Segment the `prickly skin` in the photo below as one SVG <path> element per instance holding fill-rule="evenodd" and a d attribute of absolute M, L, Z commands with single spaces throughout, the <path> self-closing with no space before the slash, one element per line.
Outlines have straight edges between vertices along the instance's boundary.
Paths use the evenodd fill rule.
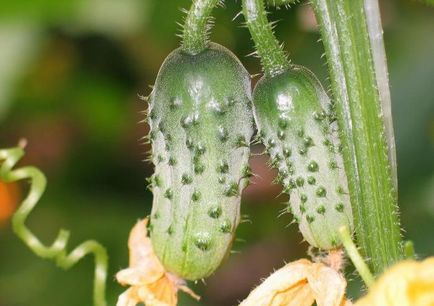
<path fill-rule="evenodd" d="M 266 147 L 271 159 L 271 165 L 278 169 L 278 180 L 284 187 L 284 191 L 290 195 L 288 209 L 299 224 L 299 228 L 305 239 L 313 246 L 326 250 L 336 248 L 339 244 L 338 227 L 345 225 L 352 229 L 353 221 L 346 176 L 344 170 L 337 125 L 335 121 L 333 108 L 327 95 L 316 77 L 308 69 L 298 66 L 293 66 L 288 71 L 273 77 L 265 76 L 257 83 L 253 95 L 256 122 L 259 132 L 259 137 Z"/>
<path fill-rule="evenodd" d="M 219 45 L 211 43 L 208 49 L 196 55 L 187 54 L 180 49 L 175 50 L 167 57 L 159 71 L 150 99 L 149 118 L 152 149 L 152 160 L 155 166 L 155 172 L 152 178 L 153 206 L 151 216 L 150 235 L 155 252 L 167 270 L 185 279 L 194 280 L 204 278 L 213 273 L 229 252 L 239 220 L 240 196 L 243 189 L 247 184 L 251 172 L 248 165 L 249 153 L 249 145 L 253 132 L 254 123 L 252 110 L 250 76 L 240 62 L 230 51 Z"/>

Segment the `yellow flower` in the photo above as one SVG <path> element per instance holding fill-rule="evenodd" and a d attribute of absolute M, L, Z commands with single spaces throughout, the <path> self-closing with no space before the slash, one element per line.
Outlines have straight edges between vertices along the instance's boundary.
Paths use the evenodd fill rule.
<path fill-rule="evenodd" d="M 186 285 L 185 281 L 174 275 L 166 271 L 154 253 L 151 242 L 147 234 L 147 224 L 148 220 L 145 219 L 138 222 L 133 228 L 130 233 L 128 244 L 130 252 L 129 255 L 129 268 L 122 270 L 116 274 L 116 278 L 119 284 L 132 286 L 119 296 L 117 306 L 134 306 L 139 303 L 143 303 L 147 306 L 177 306 L 177 291 L 181 290 L 189 294 L 194 298 L 199 299 Z"/>
<path fill-rule="evenodd" d="M 355 306 L 434 306 L 434 256 L 421 262 L 411 261 L 403 261 L 388 269 L 375 283 L 364 298 L 358 300 Z"/>
<path fill-rule="evenodd" d="M 302 259 L 297 261 L 289 263 L 269 276 L 264 282 L 250 293 L 250 295 L 238 306 L 311 306 L 316 300 L 317 306 L 337 306 L 352 305 L 345 297 L 346 280 L 339 272 L 328 266 L 322 263 L 313 263 L 306 259 Z"/>

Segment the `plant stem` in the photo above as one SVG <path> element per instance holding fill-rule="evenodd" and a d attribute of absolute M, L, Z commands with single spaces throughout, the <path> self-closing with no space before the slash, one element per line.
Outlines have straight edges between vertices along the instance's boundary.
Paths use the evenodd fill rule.
<path fill-rule="evenodd" d="M 46 186 L 46 179 L 43 173 L 35 167 L 25 167 L 13 170 L 12 169 L 24 154 L 24 150 L 20 147 L 10 149 L 0 150 L 0 161 L 3 161 L 0 168 L 0 179 L 5 182 L 12 182 L 25 179 L 30 179 L 30 191 L 13 217 L 12 222 L 13 228 L 15 232 L 36 255 L 42 258 L 51 259 L 55 261 L 57 265 L 64 269 L 68 269 L 86 255 L 93 253 L 95 257 L 94 298 L 94 306 L 106 306 L 105 293 L 105 287 L 107 275 L 108 259 L 106 250 L 99 243 L 92 240 L 87 241 L 81 244 L 67 255 L 66 248 L 70 232 L 65 230 L 60 230 L 54 243 L 50 246 L 46 246 L 26 227 L 25 222 L 28 216 L 41 197 L 45 190 Z"/>
<path fill-rule="evenodd" d="M 397 190 L 397 171 L 396 152 L 393 125 L 389 84 L 387 65 L 385 50 L 384 46 L 383 35 L 379 5 L 377 0 L 365 0 L 365 7 L 367 23 L 367 27 L 370 41 L 375 71 L 376 81 L 379 93 L 384 123 L 385 127 L 386 139 L 388 143 L 388 153 L 391 166 L 392 174 L 395 187 Z"/>
<path fill-rule="evenodd" d="M 205 50 L 208 44 L 208 36 L 211 25 L 210 20 L 210 15 L 214 7 L 216 7 L 221 0 L 194 0 L 185 20 L 183 31 L 183 35 L 182 48 L 184 51 L 193 55 L 197 54 Z"/>
<path fill-rule="evenodd" d="M 242 3 L 243 9 L 243 13 L 245 17 L 246 23 L 256 47 L 264 72 L 267 75 L 273 76 L 286 70 L 290 64 L 284 52 L 273 34 L 272 26 L 268 21 L 266 12 L 263 0 L 243 0 Z"/>
<path fill-rule="evenodd" d="M 402 258 L 401 242 L 397 203 L 397 191 L 394 176 L 395 171 L 393 137 L 389 104 L 386 91 L 388 91 L 387 72 L 383 51 L 382 35 L 379 21 L 378 4 L 374 6 L 372 1 L 354 0 L 311 0 L 319 23 L 330 72 L 332 89 L 337 112 L 338 122 L 341 132 L 341 140 L 344 147 L 343 154 L 349 186 L 358 243 L 365 257 L 370 259 L 370 266 L 375 273 L 379 273 L 394 262 Z M 370 23 L 368 27 L 366 5 L 373 17 L 369 17 Z M 389 119 L 384 119 L 385 114 Z M 372 52 L 376 52 L 375 57 Z"/>
<path fill-rule="evenodd" d="M 299 2 L 299 0 L 266 0 L 267 5 L 275 7 L 286 6 L 290 6 L 291 4 L 295 4 Z"/>
<path fill-rule="evenodd" d="M 351 238 L 350 232 L 346 226 L 339 228 L 339 232 L 342 243 L 347 253 L 354 265 L 356 269 L 368 288 L 373 284 L 375 280 L 368 267 L 360 254 L 357 249 L 357 248 Z"/>

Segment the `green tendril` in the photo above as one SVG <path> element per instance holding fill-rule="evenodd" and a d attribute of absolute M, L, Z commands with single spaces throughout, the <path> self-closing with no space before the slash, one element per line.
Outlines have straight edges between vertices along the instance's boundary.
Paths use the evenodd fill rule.
<path fill-rule="evenodd" d="M 194 0 L 192 5 L 187 15 L 184 25 L 182 39 L 183 37 L 182 45 L 182 49 L 186 52 L 194 55 L 199 53 L 206 49 L 209 41 L 208 38 L 210 29 L 212 25 L 211 20 L 211 13 L 214 7 L 216 7 L 220 2 L 220 0 Z"/>
<path fill-rule="evenodd" d="M 50 246 L 46 246 L 26 227 L 25 222 L 28 216 L 43 194 L 46 187 L 46 179 L 43 173 L 38 169 L 34 167 L 24 167 L 13 170 L 12 169 L 16 164 L 24 155 L 24 145 L 10 149 L 4 149 L 0 150 L 0 162 L 3 161 L 0 168 L 0 180 L 8 183 L 28 179 L 30 180 L 30 189 L 29 193 L 13 216 L 12 221 L 13 230 L 37 256 L 55 261 L 58 266 L 66 270 L 70 268 L 86 255 L 93 253 L 95 257 L 94 302 L 94 306 L 106 306 L 105 292 L 108 264 L 108 257 L 105 248 L 95 241 L 91 240 L 85 242 L 81 244 L 68 254 L 66 248 L 70 233 L 69 231 L 61 229 L 54 243 Z"/>
<path fill-rule="evenodd" d="M 267 75 L 273 76 L 283 72 L 288 68 L 290 64 L 285 53 L 273 33 L 273 26 L 268 21 L 266 12 L 263 0 L 243 0 L 242 3 L 244 17 L 245 15 L 246 24 L 249 30 L 253 40 L 262 65 L 265 73 Z"/>
<path fill-rule="evenodd" d="M 346 226 L 342 226 L 339 230 L 340 237 L 343 245 L 347 253 L 354 265 L 356 269 L 368 288 L 373 284 L 375 280 L 373 276 L 368 267 L 364 261 L 363 258 L 358 251 L 357 248 L 351 238 L 350 232 Z"/>

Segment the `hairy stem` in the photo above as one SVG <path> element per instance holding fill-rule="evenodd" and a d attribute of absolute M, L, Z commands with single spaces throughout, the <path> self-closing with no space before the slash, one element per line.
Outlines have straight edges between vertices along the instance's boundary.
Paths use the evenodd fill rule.
<path fill-rule="evenodd" d="M 380 103 L 382 110 L 383 118 L 385 127 L 386 139 L 388 143 L 388 151 L 395 188 L 397 189 L 397 167 L 395 142 L 392 117 L 391 101 L 386 57 L 383 38 L 383 33 L 378 1 L 376 0 L 365 0 L 365 7 L 368 33 L 370 41 L 377 85 L 379 93 Z"/>
<path fill-rule="evenodd" d="M 183 36 L 182 47 L 184 51 L 193 55 L 201 52 L 206 49 L 208 42 L 208 37 L 210 26 L 210 16 L 213 8 L 217 6 L 220 0 L 194 0 L 185 20 L 183 31 Z"/>
<path fill-rule="evenodd" d="M 370 266 L 376 274 L 402 257 L 400 230 L 397 203 L 397 191 L 395 181 L 393 134 L 388 96 L 387 73 L 383 48 L 381 28 L 379 21 L 378 4 L 374 6 L 371 0 L 311 0 L 319 24 L 329 67 L 333 92 L 341 134 L 341 138 L 344 148 L 343 152 L 346 172 L 349 180 L 349 186 L 358 243 L 365 257 L 370 259 Z M 367 11 L 374 16 L 367 18 Z"/>
<path fill-rule="evenodd" d="M 290 6 L 291 4 L 295 4 L 300 1 L 298 0 L 266 0 L 267 5 L 276 7 L 285 6 Z"/>
<path fill-rule="evenodd" d="M 0 168 L 0 179 L 5 182 L 12 182 L 26 179 L 30 179 L 30 191 L 13 217 L 12 222 L 14 231 L 35 254 L 42 258 L 51 259 L 55 261 L 57 265 L 65 269 L 69 269 L 82 258 L 88 254 L 94 254 L 95 258 L 94 299 L 94 306 L 106 306 L 105 293 L 105 287 L 107 275 L 108 261 L 107 251 L 98 243 L 92 240 L 87 241 L 81 244 L 68 254 L 66 248 L 70 232 L 65 230 L 60 230 L 56 239 L 51 246 L 46 246 L 26 227 L 25 222 L 28 216 L 43 194 L 46 186 L 46 179 L 43 173 L 34 167 L 25 167 L 13 170 L 12 169 L 25 153 L 21 147 L 15 148 L 0 150 L 0 162 L 3 161 Z"/>
<path fill-rule="evenodd" d="M 265 74 L 273 76 L 286 70 L 290 64 L 284 52 L 273 34 L 272 26 L 268 21 L 266 12 L 263 0 L 242 0 L 243 12 L 247 25 L 253 40 Z"/>

